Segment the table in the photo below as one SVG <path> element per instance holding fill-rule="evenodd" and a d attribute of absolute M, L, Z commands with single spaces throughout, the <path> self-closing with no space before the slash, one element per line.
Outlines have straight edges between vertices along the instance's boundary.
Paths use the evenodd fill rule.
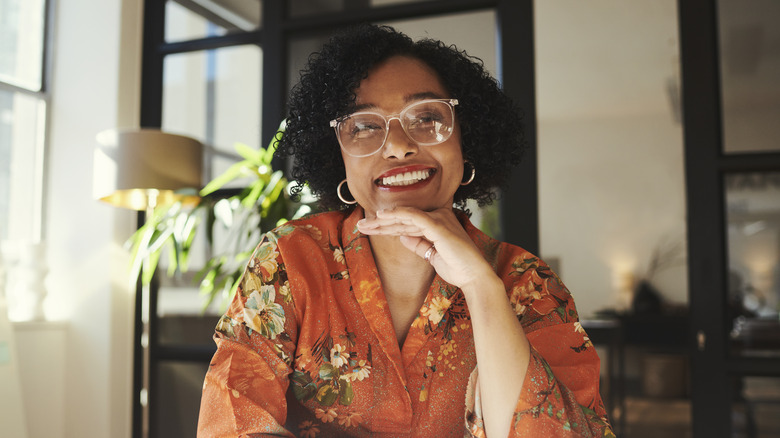
<path fill-rule="evenodd" d="M 648 314 L 616 313 L 591 319 L 582 319 L 581 323 L 594 345 L 605 345 L 608 349 L 608 357 L 606 364 L 609 386 L 604 402 L 611 420 L 616 418 L 616 412 L 620 412 L 618 423 L 612 423 L 618 437 L 625 431 L 625 419 L 626 415 L 625 392 L 626 383 L 625 372 L 625 346 L 637 346 L 657 351 L 687 354 L 689 350 L 689 317 L 686 311 L 674 313 Z"/>

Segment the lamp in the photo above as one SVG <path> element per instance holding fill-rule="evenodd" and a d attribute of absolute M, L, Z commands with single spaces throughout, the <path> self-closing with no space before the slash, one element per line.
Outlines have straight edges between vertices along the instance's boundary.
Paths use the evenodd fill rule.
<path fill-rule="evenodd" d="M 199 198 L 197 191 L 201 184 L 203 146 L 199 141 L 185 136 L 167 133 L 160 130 L 159 129 L 106 130 L 97 135 L 98 146 L 95 151 L 93 177 L 93 194 L 95 198 L 116 206 L 145 212 L 148 221 L 157 206 L 180 202 L 188 207 L 197 205 Z M 143 327 L 140 341 L 142 348 L 142 383 L 139 395 L 141 410 L 141 436 L 149 436 L 149 408 L 148 404 L 150 375 L 150 329 L 152 297 L 150 285 L 144 283 L 141 288 L 141 319 Z M 142 269 L 149 270 L 146 260 Z"/>
<path fill-rule="evenodd" d="M 148 211 L 159 205 L 180 201 L 187 205 L 196 205 L 199 199 L 196 192 L 187 194 L 183 189 L 196 189 L 200 187 L 201 181 L 203 148 L 200 142 L 189 137 L 167 133 L 156 129 L 141 129 L 137 130 L 108 130 L 97 134 L 98 147 L 95 152 L 94 166 L 93 194 L 95 198 L 119 207 Z"/>

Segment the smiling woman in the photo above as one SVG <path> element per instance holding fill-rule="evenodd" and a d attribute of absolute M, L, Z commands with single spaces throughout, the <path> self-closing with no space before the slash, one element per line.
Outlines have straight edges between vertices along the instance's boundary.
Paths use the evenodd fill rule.
<path fill-rule="evenodd" d="M 523 132 L 517 108 L 485 70 L 479 60 L 435 40 L 422 40 L 416 43 L 400 33 L 391 36 L 361 35 L 364 40 L 344 41 L 337 45 L 326 45 L 316 56 L 318 62 L 307 65 L 300 82 L 290 94 L 291 110 L 285 137 L 280 145 L 279 153 L 294 156 L 293 176 L 299 183 L 299 190 L 305 181 L 319 198 L 322 206 L 328 209 L 344 209 L 334 190 L 345 177 L 345 164 L 339 153 L 339 141 L 332 128 L 331 121 L 342 121 L 353 113 L 371 112 L 386 116 L 399 113 L 409 103 L 430 99 L 459 100 L 458 105 L 452 104 L 464 156 L 475 168 L 481 177 L 472 184 L 459 188 L 454 196 L 455 202 L 464 207 L 466 199 L 475 199 L 481 206 L 490 203 L 496 196 L 494 189 L 504 184 L 515 165 L 519 162 L 524 144 Z M 402 55 L 436 81 L 438 90 L 418 88 L 399 99 L 404 103 L 396 108 L 377 108 L 377 102 L 355 100 L 358 85 L 373 86 L 361 82 L 372 68 L 394 56 Z M 398 76 L 396 71 L 395 83 L 413 80 L 406 74 Z M 390 137 L 394 123 L 388 123 L 385 132 Z M 381 87 L 373 87 L 372 93 L 382 92 Z M 385 84 L 385 93 L 391 88 Z M 331 172 L 321 172 L 325 167 Z"/>
<path fill-rule="evenodd" d="M 544 262 L 521 248 L 491 239 L 473 226 L 465 212 L 452 208 L 470 199 L 488 204 L 520 158 L 522 131 L 515 107 L 475 59 L 436 40 L 413 41 L 390 27 L 364 25 L 336 36 L 312 57 L 291 97 L 289 123 L 277 151 L 295 156 L 293 173 L 300 187 L 306 182 L 331 211 L 289 222 L 266 234 L 249 262 L 234 300 L 216 328 L 217 350 L 204 384 L 199 426 L 199 436 L 270 434 L 288 436 L 366 436 L 385 433 L 394 436 L 567 436 L 614 436 L 599 396 L 599 358 L 580 324 L 570 292 Z"/>
<path fill-rule="evenodd" d="M 377 65 L 355 91 L 357 107 L 373 109 L 382 113 L 377 115 L 386 120 L 382 114 L 404 114 L 397 124 L 388 121 L 379 134 L 362 136 L 351 131 L 337 130 L 349 189 L 368 217 L 375 217 L 377 210 L 403 206 L 411 206 L 427 211 L 451 206 L 463 175 L 463 157 L 461 151 L 459 128 L 452 115 L 451 103 L 426 99 L 418 100 L 417 96 L 437 96 L 444 99 L 449 93 L 440 82 L 435 71 L 418 59 L 405 56 L 395 56 Z M 437 131 L 429 132 L 412 124 L 437 111 L 448 116 Z M 349 121 L 365 112 L 359 112 L 345 117 L 339 124 L 350 126 Z M 352 155 L 351 150 L 374 150 L 368 155 Z M 407 121 L 410 112 L 419 112 L 417 120 Z M 418 134 L 410 136 L 410 131 Z"/>

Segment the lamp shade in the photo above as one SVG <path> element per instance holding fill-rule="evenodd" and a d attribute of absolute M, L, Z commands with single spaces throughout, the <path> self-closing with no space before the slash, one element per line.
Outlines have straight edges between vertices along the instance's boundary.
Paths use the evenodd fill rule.
<path fill-rule="evenodd" d="M 167 133 L 156 129 L 137 129 L 133 130 L 106 130 L 97 135 L 98 146 L 94 154 L 93 193 L 95 198 L 114 205 L 135 210 L 144 210 L 157 205 L 179 201 L 191 205 L 197 204 L 199 199 L 197 192 L 201 185 L 201 177 L 203 162 L 203 148 L 200 142 L 189 137 Z"/>

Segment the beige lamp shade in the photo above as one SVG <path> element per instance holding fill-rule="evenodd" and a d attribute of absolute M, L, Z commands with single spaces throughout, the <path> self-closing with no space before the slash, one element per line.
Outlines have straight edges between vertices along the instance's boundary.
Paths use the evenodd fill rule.
<path fill-rule="evenodd" d="M 184 136 L 167 133 L 156 129 L 136 129 L 134 130 L 106 130 L 97 135 L 98 146 L 94 153 L 93 194 L 95 198 L 114 205 L 135 210 L 144 210 L 160 205 L 180 201 L 188 205 L 196 205 L 199 199 L 197 191 L 201 185 L 203 150 L 202 144 L 197 140 Z"/>

